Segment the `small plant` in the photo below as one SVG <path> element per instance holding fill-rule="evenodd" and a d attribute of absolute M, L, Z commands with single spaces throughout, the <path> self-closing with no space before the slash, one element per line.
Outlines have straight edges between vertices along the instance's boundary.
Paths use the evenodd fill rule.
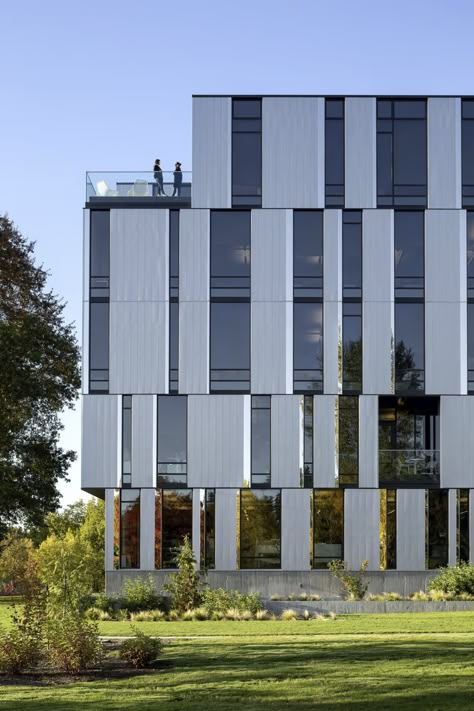
<path fill-rule="evenodd" d="M 138 612 L 146 610 L 151 610 L 160 607 L 161 599 L 156 590 L 152 576 L 149 574 L 147 578 L 143 578 L 127 579 L 124 585 L 124 591 L 123 606 L 127 608 L 130 612 Z"/>
<path fill-rule="evenodd" d="M 225 613 L 224 613 L 220 611 L 214 611 L 211 615 L 211 619 L 214 621 L 220 621 L 224 619 L 225 619 Z"/>
<path fill-rule="evenodd" d="M 360 567 L 359 572 L 356 574 L 349 572 L 346 561 L 334 560 L 328 564 L 328 568 L 337 579 L 341 582 L 344 587 L 349 600 L 359 600 L 363 599 L 369 585 L 364 581 L 364 575 L 368 565 L 368 560 L 363 560 Z"/>
<path fill-rule="evenodd" d="M 297 618 L 297 612 L 293 609 L 289 608 L 284 610 L 283 610 L 281 614 L 281 619 L 285 621 L 295 621 Z"/>
<path fill-rule="evenodd" d="M 410 599 L 416 601 L 429 601 L 429 595 L 425 592 L 420 590 L 420 591 L 414 593 L 410 595 Z"/>
<path fill-rule="evenodd" d="M 440 591 L 455 596 L 462 594 L 474 595 L 474 564 L 466 563 L 461 563 L 457 566 L 441 568 L 438 575 L 429 582 L 428 591 Z"/>
<path fill-rule="evenodd" d="M 308 594 L 304 592 L 305 593 L 302 593 L 297 596 L 297 600 L 300 601 L 308 601 Z"/>
<path fill-rule="evenodd" d="M 429 594 L 429 598 L 433 601 L 437 602 L 438 601 L 446 601 L 454 599 L 454 595 L 440 590 L 432 590 L 427 594 Z"/>
<path fill-rule="evenodd" d="M 248 621 L 253 619 L 254 617 L 253 613 L 249 610 L 245 610 L 240 613 L 241 617 L 240 616 L 241 621 Z"/>
<path fill-rule="evenodd" d="M 326 620 L 325 616 L 318 613 L 315 617 L 314 619 L 317 621 L 326 621 Z"/>
<path fill-rule="evenodd" d="M 179 612 L 184 612 L 188 609 L 192 609 L 199 605 L 201 601 L 201 593 L 203 585 L 202 578 L 202 573 L 196 569 L 196 562 L 190 541 L 187 535 L 183 538 L 183 543 L 175 559 L 177 566 L 178 572 L 168 575 L 169 582 L 163 586 L 163 590 L 168 593 L 171 599 L 171 606 Z"/>
<path fill-rule="evenodd" d="M 85 619 L 76 611 L 69 610 L 63 617 L 59 616 L 48 620 L 46 633 L 47 639 L 46 656 L 51 665 L 61 671 L 73 673 L 97 666 L 102 660 L 102 647 L 99 640 L 97 623 Z"/>
<path fill-rule="evenodd" d="M 225 615 L 225 619 L 235 621 L 239 621 L 241 618 L 241 613 L 238 609 L 234 608 L 231 608 L 226 611 Z"/>
<path fill-rule="evenodd" d="M 258 610 L 255 615 L 255 619 L 260 621 L 269 620 L 270 616 L 267 610 Z"/>
<path fill-rule="evenodd" d="M 307 621 L 311 619 L 311 615 L 309 611 L 306 609 L 305 608 L 303 615 L 303 619 Z"/>
<path fill-rule="evenodd" d="M 321 599 L 319 595 L 317 594 L 310 594 L 309 598 L 309 601 L 320 601 Z"/>
<path fill-rule="evenodd" d="M 209 619 L 209 614 L 207 610 L 203 607 L 199 607 L 193 610 L 193 619 L 197 621 L 205 621 Z"/>
<path fill-rule="evenodd" d="M 366 595 L 366 600 L 369 601 L 381 602 L 392 601 L 399 601 L 404 599 L 399 593 L 393 592 L 385 592 L 381 594 L 372 594 Z"/>
<path fill-rule="evenodd" d="M 181 618 L 180 617 L 179 613 L 175 610 L 170 610 L 167 615 L 167 620 L 170 621 L 177 621 Z M 184 620 L 184 615 L 183 618 Z"/>
<path fill-rule="evenodd" d="M 41 648 L 38 644 L 37 639 L 20 626 L 16 625 L 8 631 L 0 630 L 0 671 L 12 674 L 19 674 L 29 668 L 35 667 L 41 658 Z"/>
<path fill-rule="evenodd" d="M 201 596 L 203 605 L 211 616 L 215 612 L 225 613 L 229 609 L 236 609 L 241 612 L 248 611 L 255 615 L 262 607 L 261 597 L 259 593 L 244 594 L 237 591 L 228 591 L 221 588 L 216 589 L 209 589 L 203 590 Z"/>
<path fill-rule="evenodd" d="M 103 610 L 99 608 L 95 607 L 90 607 L 92 608 L 87 609 L 85 613 L 85 617 L 90 620 L 94 620 L 96 621 L 100 619 L 101 614 L 103 614 Z"/>
<path fill-rule="evenodd" d="M 283 600 L 283 596 L 279 594 L 272 594 L 270 598 L 270 600 L 275 601 L 279 601 Z"/>
<path fill-rule="evenodd" d="M 330 611 L 329 615 L 332 620 L 336 620 L 337 616 L 335 612 L 334 611 Z"/>
<path fill-rule="evenodd" d="M 294 601 L 295 599 L 295 595 L 291 593 L 289 594 L 288 595 L 286 599 L 289 601 Z"/>
<path fill-rule="evenodd" d="M 130 663 L 135 668 L 140 669 L 148 667 L 156 661 L 161 651 L 161 644 L 160 640 L 151 637 L 135 629 L 135 636 L 124 641 L 120 648 L 119 655 L 121 659 Z"/>

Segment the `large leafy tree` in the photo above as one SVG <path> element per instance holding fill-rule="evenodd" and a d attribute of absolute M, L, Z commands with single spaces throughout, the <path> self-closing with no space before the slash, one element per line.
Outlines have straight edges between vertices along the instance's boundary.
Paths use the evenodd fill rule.
<path fill-rule="evenodd" d="M 75 452 L 63 450 L 58 444 L 62 426 L 59 415 L 64 408 L 71 407 L 76 400 L 80 381 L 79 372 L 79 350 L 73 326 L 64 321 L 64 303 L 47 288 L 48 273 L 34 262 L 34 245 L 25 239 L 6 216 L 0 216 L 0 537 L 10 525 L 21 524 L 32 526 L 40 524 L 46 514 L 57 509 L 59 502 L 58 481 L 67 477 L 68 468 L 75 457 Z"/>

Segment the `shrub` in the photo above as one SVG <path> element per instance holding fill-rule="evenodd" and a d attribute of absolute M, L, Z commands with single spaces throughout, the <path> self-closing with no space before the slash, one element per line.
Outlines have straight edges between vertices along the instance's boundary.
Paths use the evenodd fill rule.
<path fill-rule="evenodd" d="M 196 569 L 196 562 L 190 541 L 187 535 L 183 538 L 183 543 L 175 559 L 179 571 L 168 576 L 169 582 L 163 586 L 163 590 L 169 594 L 172 608 L 180 612 L 197 607 L 201 601 L 201 593 L 203 585 L 202 580 L 202 573 Z"/>
<path fill-rule="evenodd" d="M 285 621 L 292 621 L 297 619 L 297 612 L 293 609 L 289 608 L 284 610 L 283 610 L 281 614 L 281 619 Z"/>
<path fill-rule="evenodd" d="M 263 607 L 259 593 L 244 594 L 237 591 L 228 591 L 221 588 L 216 589 L 207 589 L 203 590 L 201 595 L 202 601 L 202 605 L 208 612 L 210 616 L 217 612 L 224 614 L 228 609 L 235 609 L 242 613 L 248 611 L 254 615 Z"/>
<path fill-rule="evenodd" d="M 190 621 L 194 620 L 194 610 L 187 610 L 182 613 L 182 620 L 186 621 Z"/>
<path fill-rule="evenodd" d="M 124 597 L 121 606 L 125 607 L 131 612 L 137 612 L 155 609 L 160 607 L 161 599 L 156 590 L 152 576 L 148 574 L 147 578 L 143 578 L 127 579 L 124 586 Z"/>
<path fill-rule="evenodd" d="M 462 563 L 457 566 L 441 568 L 439 574 L 428 584 L 428 591 L 439 591 L 456 596 L 460 594 L 465 594 L 474 595 L 474 564 L 466 563 Z"/>
<path fill-rule="evenodd" d="M 328 565 L 329 569 L 337 579 L 341 582 L 345 589 L 348 599 L 353 600 L 362 600 L 367 590 L 368 586 L 364 579 L 364 574 L 367 568 L 368 564 L 367 560 L 362 561 L 359 572 L 355 574 L 349 572 L 345 561 L 337 560 L 333 560 Z"/>
<path fill-rule="evenodd" d="M 455 597 L 454 596 L 453 594 L 438 590 L 433 590 L 428 593 L 430 600 L 435 601 L 444 601 L 451 600 Z"/>
<path fill-rule="evenodd" d="M 414 593 L 410 595 L 410 599 L 416 601 L 429 601 L 429 595 L 425 592 L 420 590 L 420 591 Z"/>
<path fill-rule="evenodd" d="M 310 594 L 309 599 L 311 601 L 320 601 L 321 599 L 320 595 L 316 594 Z"/>
<path fill-rule="evenodd" d="M 51 665 L 61 671 L 69 673 L 75 673 L 96 666 L 101 663 L 102 653 L 102 647 L 99 640 L 97 623 L 85 619 L 75 611 L 69 610 L 63 617 L 59 616 L 48 620 L 46 633 L 47 641 L 46 656 Z"/>
<path fill-rule="evenodd" d="M 300 601 L 307 601 L 308 599 L 308 594 L 304 592 L 299 594 L 296 599 Z"/>
<path fill-rule="evenodd" d="M 279 601 L 283 600 L 283 596 L 278 594 L 272 594 L 270 598 L 270 600 L 275 601 Z"/>
<path fill-rule="evenodd" d="M 261 621 L 270 619 L 270 616 L 267 610 L 260 610 L 255 613 L 255 619 Z"/>
<path fill-rule="evenodd" d="M 242 612 L 241 610 L 240 617 L 241 621 L 248 621 L 253 619 L 254 617 L 253 613 L 249 610 L 243 610 Z"/>
<path fill-rule="evenodd" d="M 37 665 L 42 655 L 42 650 L 40 645 L 36 636 L 30 633 L 20 625 L 15 625 L 9 631 L 0 630 L 0 671 L 12 674 L 18 674 Z"/>
<path fill-rule="evenodd" d="M 306 608 L 303 613 L 303 619 L 307 621 L 311 619 L 311 615 L 309 611 Z"/>
<path fill-rule="evenodd" d="M 329 614 L 329 615 L 332 620 L 336 620 L 337 616 L 337 615 L 334 611 L 330 611 Z"/>
<path fill-rule="evenodd" d="M 238 621 L 241 619 L 241 614 L 239 610 L 235 608 L 229 608 L 225 613 L 225 619 L 229 620 Z"/>
<path fill-rule="evenodd" d="M 130 663 L 135 668 L 145 668 L 155 662 L 161 651 L 161 643 L 159 639 L 155 639 L 137 630 L 134 637 L 128 639 L 123 642 L 120 648 L 119 655 L 121 659 Z"/>
<path fill-rule="evenodd" d="M 193 610 L 193 619 L 197 621 L 203 621 L 208 620 L 210 615 L 209 614 L 207 610 L 203 607 L 200 607 Z"/>
<path fill-rule="evenodd" d="M 365 599 L 368 601 L 399 601 L 404 599 L 399 593 L 393 592 L 385 592 L 381 594 L 371 594 L 367 595 Z"/>
<path fill-rule="evenodd" d="M 92 608 L 87 609 L 85 613 L 85 617 L 90 620 L 94 620 L 96 621 L 100 619 L 101 615 L 103 612 L 100 608 L 94 607 L 90 607 Z"/>
<path fill-rule="evenodd" d="M 170 621 L 176 621 L 180 619 L 179 613 L 175 610 L 170 610 L 167 615 L 167 619 Z"/>

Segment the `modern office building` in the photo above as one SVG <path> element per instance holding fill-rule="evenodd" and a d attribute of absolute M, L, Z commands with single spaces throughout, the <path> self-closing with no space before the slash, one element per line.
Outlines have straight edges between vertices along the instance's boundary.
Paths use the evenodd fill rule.
<path fill-rule="evenodd" d="M 474 99 L 459 97 L 194 96 L 192 174 L 88 174 L 84 226 L 84 337 L 82 487 L 106 500 L 106 564 L 108 589 L 118 589 L 126 575 L 152 570 L 159 582 L 170 568 L 184 534 L 190 535 L 198 564 L 208 569 L 211 582 L 246 588 L 272 581 L 272 591 L 325 586 L 329 560 L 342 558 L 355 570 L 365 558 L 373 581 L 390 579 L 390 590 L 413 578 L 418 589 L 431 569 L 474 557 Z"/>

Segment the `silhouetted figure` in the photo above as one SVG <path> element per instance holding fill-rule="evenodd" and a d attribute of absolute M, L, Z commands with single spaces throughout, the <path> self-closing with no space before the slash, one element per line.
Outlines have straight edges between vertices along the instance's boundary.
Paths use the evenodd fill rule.
<path fill-rule="evenodd" d="M 181 189 L 183 177 L 181 169 L 181 163 L 176 161 L 175 165 L 175 169 L 173 173 L 174 179 L 173 187 L 174 187 L 173 193 L 172 197 L 176 196 L 180 197 L 181 193 Z"/>
<path fill-rule="evenodd" d="M 163 182 L 163 175 L 160 163 L 160 159 L 156 159 L 154 165 L 153 172 L 154 170 L 154 176 L 157 186 L 157 196 L 165 195 L 164 191 Z"/>

